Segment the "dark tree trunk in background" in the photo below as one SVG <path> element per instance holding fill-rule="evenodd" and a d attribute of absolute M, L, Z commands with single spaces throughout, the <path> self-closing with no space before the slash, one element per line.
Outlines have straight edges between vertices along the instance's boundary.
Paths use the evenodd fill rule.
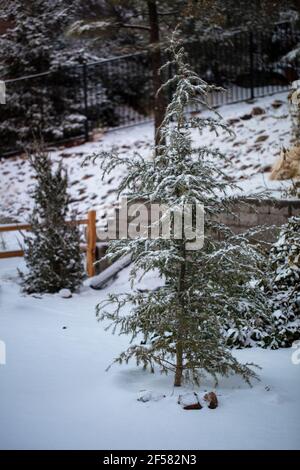
<path fill-rule="evenodd" d="M 154 91 L 155 96 L 154 107 L 155 135 L 155 144 L 157 145 L 160 139 L 159 127 L 160 127 L 165 116 L 166 104 L 165 96 L 162 92 L 157 95 L 157 93 L 161 86 L 162 82 L 159 72 L 161 65 L 161 53 L 159 31 L 159 22 L 157 10 L 157 4 L 156 0 L 147 0 L 149 17 L 150 35 L 150 52 L 152 67 Z"/>

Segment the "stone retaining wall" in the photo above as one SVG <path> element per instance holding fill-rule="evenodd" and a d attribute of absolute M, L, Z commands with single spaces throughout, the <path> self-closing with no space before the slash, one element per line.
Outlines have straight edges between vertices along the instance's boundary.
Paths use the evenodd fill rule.
<path fill-rule="evenodd" d="M 244 202 L 239 201 L 233 208 L 234 215 L 230 214 L 220 216 L 219 221 L 227 225 L 236 233 L 240 233 L 259 225 L 274 226 L 280 226 L 286 223 L 291 216 L 300 215 L 300 200 L 264 200 L 260 201 L 255 199 L 248 199 Z M 274 238 L 274 230 L 266 230 L 264 237 L 265 240 L 272 241 Z"/>
<path fill-rule="evenodd" d="M 263 200 L 251 199 L 242 200 L 244 201 L 239 200 L 233 206 L 231 214 L 223 214 L 219 216 L 218 220 L 231 228 L 234 233 L 240 233 L 257 226 L 266 226 L 266 228 L 260 236 L 259 238 L 266 241 L 273 241 L 276 237 L 276 230 L 268 228 L 274 226 L 279 227 L 287 222 L 291 216 L 300 215 L 300 200 L 273 200 L 267 199 Z M 119 212 L 116 209 L 116 214 Z M 127 220 L 125 219 L 125 226 Z"/>

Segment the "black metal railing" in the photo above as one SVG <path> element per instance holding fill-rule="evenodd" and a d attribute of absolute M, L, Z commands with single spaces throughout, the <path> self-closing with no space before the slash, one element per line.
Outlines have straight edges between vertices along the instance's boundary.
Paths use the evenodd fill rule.
<path fill-rule="evenodd" d="M 146 52 L 142 52 L 97 62 L 58 67 L 50 72 L 6 81 L 6 104 L 0 106 L 0 155 L 5 156 L 24 148 L 32 138 L 42 136 L 46 142 L 60 142 L 68 139 L 81 138 L 87 140 L 92 130 L 98 128 L 118 128 L 151 120 L 154 101 L 151 68 L 149 57 Z M 300 34 L 291 31 L 271 32 L 241 32 L 222 37 L 222 41 L 208 40 L 185 44 L 191 66 L 207 81 L 227 88 L 227 93 L 213 93 L 210 98 L 211 106 L 217 106 L 252 99 L 288 89 L 290 82 L 300 77 L 299 60 L 289 61 L 283 57 L 300 41 Z M 167 72 L 171 76 L 174 71 L 171 66 Z"/>

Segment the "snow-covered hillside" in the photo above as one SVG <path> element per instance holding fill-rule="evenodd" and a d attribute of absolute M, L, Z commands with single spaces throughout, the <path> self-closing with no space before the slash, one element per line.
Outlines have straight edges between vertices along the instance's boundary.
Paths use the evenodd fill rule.
<path fill-rule="evenodd" d="M 106 368 L 121 349 L 127 346 L 129 338 L 122 336 L 113 336 L 104 330 L 104 325 L 97 323 L 95 316 L 95 304 L 109 293 L 129 290 L 127 267 L 112 285 L 102 291 L 93 291 L 87 285 L 70 299 L 63 299 L 58 295 L 24 296 L 20 294 L 16 266 L 23 266 L 22 260 L 0 260 L 0 339 L 6 343 L 7 364 L 0 367 L 0 449 L 90 448 L 102 449 L 300 449 L 299 395 L 300 381 L 300 365 L 294 365 L 291 360 L 294 349 L 285 349 L 276 351 L 253 349 L 235 351 L 239 360 L 253 362 L 263 367 L 260 372 L 261 382 L 254 382 L 252 390 L 237 377 L 222 378 L 218 387 L 214 390 L 214 385 L 208 377 L 196 391 L 202 396 L 205 391 L 216 390 L 219 400 L 219 408 L 212 410 L 205 408 L 195 411 L 185 411 L 177 404 L 178 396 L 183 390 L 173 389 L 172 378 L 142 371 L 133 364 L 126 366 L 114 366 L 106 373 Z M 140 402 L 136 399 L 142 390 L 158 392 L 167 396 L 158 401 Z M 156 275 L 152 275 L 143 281 L 143 288 L 157 285 Z"/>
<path fill-rule="evenodd" d="M 243 193 L 249 194 L 269 189 L 275 197 L 280 198 L 290 182 L 269 181 L 270 170 L 278 155 L 282 146 L 289 146 L 291 124 L 287 106 L 287 93 L 280 93 L 275 95 L 258 99 L 251 103 L 244 103 L 222 106 L 218 110 L 225 120 L 231 124 L 232 129 L 235 133 L 235 137 L 222 133 L 218 136 L 206 130 L 201 136 L 195 133 L 195 144 L 201 143 L 218 147 L 229 157 L 231 164 L 227 163 L 224 169 L 229 179 L 237 181 Z M 72 197 L 72 208 L 80 214 L 85 214 L 88 209 L 94 208 L 98 209 L 98 217 L 105 216 L 106 209 L 115 201 L 120 169 L 113 175 L 101 182 L 99 172 L 91 162 L 82 168 L 82 163 L 86 156 L 98 151 L 111 149 L 114 145 L 121 154 L 129 154 L 135 150 L 139 152 L 146 157 L 151 155 L 151 147 L 153 140 L 153 124 L 149 123 L 124 129 L 98 134 L 97 141 L 70 148 L 63 148 L 52 151 L 54 161 L 62 157 L 70 178 L 70 190 Z M 25 221 L 30 212 L 32 203 L 29 194 L 34 182 L 33 176 L 24 156 L 20 156 L 0 161 L 0 221 L 7 217 L 19 222 Z"/>

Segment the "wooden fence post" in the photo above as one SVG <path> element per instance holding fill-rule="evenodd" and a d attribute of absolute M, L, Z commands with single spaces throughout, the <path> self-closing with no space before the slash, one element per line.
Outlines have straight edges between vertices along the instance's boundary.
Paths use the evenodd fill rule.
<path fill-rule="evenodd" d="M 86 266 L 88 277 L 91 277 L 95 275 L 95 270 L 94 263 L 96 260 L 96 211 L 91 209 L 88 213 L 87 237 L 87 251 L 86 256 L 87 254 Z"/>

